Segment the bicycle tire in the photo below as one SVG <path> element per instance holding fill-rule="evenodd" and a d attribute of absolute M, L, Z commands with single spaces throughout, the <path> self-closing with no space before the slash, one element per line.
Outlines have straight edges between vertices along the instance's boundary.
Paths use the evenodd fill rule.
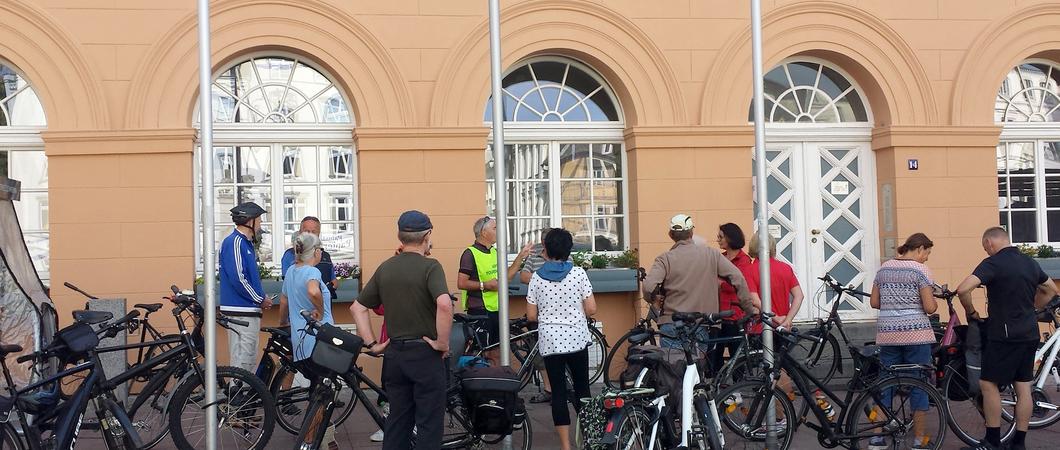
<path fill-rule="evenodd" d="M 590 385 L 596 382 L 603 374 L 608 347 L 606 337 L 594 326 L 589 325 L 590 338 L 590 342 L 588 346 L 589 362 L 588 360 L 589 376 L 588 380 Z"/>
<path fill-rule="evenodd" d="M 631 336 L 637 334 L 642 334 L 644 331 L 639 328 L 634 328 L 627 332 L 615 342 L 615 344 L 609 348 L 604 363 L 603 377 L 605 386 L 612 389 L 621 389 L 621 373 L 625 370 L 626 366 L 625 356 L 628 349 L 628 341 Z M 653 335 L 646 344 L 655 345 L 656 341 Z M 616 358 L 621 351 L 621 356 L 617 363 Z"/>
<path fill-rule="evenodd" d="M 306 444 L 309 444 L 308 448 L 314 450 L 320 449 L 324 442 L 322 442 L 323 438 L 326 434 L 328 425 L 324 425 L 318 424 L 317 427 L 323 426 L 323 429 L 315 428 L 310 427 L 310 423 L 302 423 L 298 432 L 296 440 L 297 447 L 301 449 L 307 448 Z M 324 407 L 328 397 L 332 396 L 334 391 L 327 385 L 327 391 L 322 390 L 310 392 L 306 413 L 303 417 L 306 418 L 311 417 L 316 414 L 327 414 L 326 410 L 321 411 Z M 308 434 L 312 432 L 312 437 Z"/>
<path fill-rule="evenodd" d="M 4 449 L 19 450 L 25 450 L 27 447 L 26 443 L 22 441 L 17 431 L 9 419 L 0 430 L 0 448 Z"/>
<path fill-rule="evenodd" d="M 980 401 L 970 390 L 966 374 L 959 370 L 958 364 L 952 363 L 946 368 L 942 384 L 942 397 L 947 401 L 947 420 L 949 427 L 959 439 L 970 446 L 976 446 L 981 443 L 980 439 L 985 435 L 984 418 Z M 1015 431 L 1014 422 L 1010 419 L 1005 419 L 1002 413 L 1001 434 L 1002 442 L 1007 442 Z"/>
<path fill-rule="evenodd" d="M 930 447 L 922 444 L 918 448 L 940 449 L 944 443 L 948 423 L 947 402 L 934 386 L 918 378 L 902 375 L 887 377 L 876 382 L 859 395 L 851 404 L 851 412 L 847 416 L 847 434 L 856 435 L 876 429 L 886 430 L 896 420 L 902 425 L 891 431 L 890 440 L 896 448 L 907 448 L 894 441 L 911 437 L 915 440 L 927 437 Z M 929 405 L 936 405 L 935 413 L 926 414 L 923 420 L 929 425 L 933 422 L 937 424 L 938 431 L 932 436 L 919 435 L 915 429 L 916 418 L 896 418 L 906 412 L 913 411 L 911 407 L 890 408 L 892 419 L 888 420 L 886 414 L 876 414 L 876 418 L 872 418 L 872 413 L 884 408 L 877 400 L 883 390 L 893 389 L 892 406 L 895 398 L 903 395 L 899 392 L 923 391 L 928 398 Z M 852 448 L 859 448 L 859 439 L 853 439 L 850 444 Z M 861 418 L 868 419 L 869 423 L 859 425 Z M 912 424 L 912 432 L 908 431 L 905 424 Z M 906 399 L 913 396 L 909 394 L 905 394 Z"/>
<path fill-rule="evenodd" d="M 229 442 L 239 442 L 234 439 L 228 439 L 221 434 L 226 431 L 236 431 L 237 426 L 243 430 L 236 435 L 241 439 L 246 441 L 250 440 L 245 437 L 250 426 L 260 425 L 261 434 L 248 446 L 237 446 L 241 449 L 260 450 L 266 448 L 274 428 L 276 419 L 275 403 L 264 384 L 254 375 L 243 369 L 225 366 L 217 368 L 218 401 L 216 406 L 219 416 L 218 449 L 229 450 L 237 447 L 225 446 Z M 200 436 L 194 436 L 194 442 L 190 441 L 186 434 L 187 430 L 205 430 L 205 391 L 202 378 L 196 374 L 190 377 L 178 386 L 170 403 L 170 434 L 176 447 L 181 450 L 197 450 L 205 447 L 205 432 Z M 203 423 L 196 426 L 197 421 Z"/>
<path fill-rule="evenodd" d="M 762 421 L 765 417 L 765 412 L 758 410 L 772 398 L 779 405 L 783 418 L 778 418 L 777 424 L 785 428 L 777 430 L 778 449 L 785 450 L 791 446 L 797 421 L 792 419 L 797 417 L 794 405 L 783 391 L 774 387 L 767 380 L 751 380 L 732 385 L 725 389 L 716 397 L 721 425 L 721 430 L 725 437 L 725 444 L 730 448 L 765 448 L 765 435 Z M 740 420 L 734 413 L 753 415 L 758 418 Z"/>
<path fill-rule="evenodd" d="M 651 429 L 652 421 L 650 416 L 644 408 L 639 406 L 626 406 L 627 410 L 625 415 L 618 425 L 618 430 L 615 434 L 617 441 L 613 448 L 617 450 L 647 450 L 651 448 L 662 450 L 661 433 L 657 433 L 654 440 L 651 439 Z"/>
<path fill-rule="evenodd" d="M 290 374 L 296 372 L 293 367 L 281 365 L 272 380 L 269 391 L 275 401 L 278 422 L 281 428 L 291 434 L 299 435 L 310 398 L 310 388 L 304 387 L 290 388 L 286 390 L 282 389 L 285 378 Z M 342 381 L 346 385 L 339 390 L 341 396 L 338 400 L 344 404 L 334 410 L 331 424 L 338 427 L 351 415 L 359 399 L 353 394 L 355 387 L 351 387 L 357 381 L 349 375 L 342 375 Z M 301 409 L 296 414 L 289 413 L 291 407 Z"/>
<path fill-rule="evenodd" d="M 128 413 L 129 417 L 144 443 L 143 449 L 149 449 L 158 445 L 169 433 L 168 403 L 183 371 L 178 369 L 173 376 L 167 376 L 164 380 L 160 377 L 164 372 L 158 371 L 150 379 L 145 387 L 136 395 Z"/>
<path fill-rule="evenodd" d="M 802 341 L 791 345 L 789 352 L 792 358 L 801 363 L 809 372 L 815 378 L 827 385 L 838 371 L 843 362 L 843 358 L 837 338 L 831 333 L 822 336 L 824 329 L 818 328 L 807 331 L 805 334 L 823 337 L 824 341 L 820 343 L 816 342 Z"/>

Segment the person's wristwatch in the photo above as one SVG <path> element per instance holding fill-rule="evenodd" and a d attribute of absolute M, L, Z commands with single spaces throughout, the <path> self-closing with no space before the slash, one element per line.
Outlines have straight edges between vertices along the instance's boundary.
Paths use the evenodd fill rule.
<path fill-rule="evenodd" d="M 366 348 L 370 349 L 379 343 L 377 341 L 373 340 L 372 342 L 365 345 Z"/>
<path fill-rule="evenodd" d="M 484 287 L 484 283 L 481 281 L 479 282 L 480 286 L 480 291 L 484 292 L 485 291 Z"/>

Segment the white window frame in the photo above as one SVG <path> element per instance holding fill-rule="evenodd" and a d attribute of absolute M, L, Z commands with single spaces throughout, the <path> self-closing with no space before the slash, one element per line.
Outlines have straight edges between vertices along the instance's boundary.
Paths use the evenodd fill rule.
<path fill-rule="evenodd" d="M 320 147 L 332 145 L 349 147 L 351 151 L 350 168 L 350 184 L 353 188 L 350 223 L 355 251 L 351 263 L 360 265 L 360 223 L 357 149 L 353 137 L 356 119 L 351 108 L 349 123 L 239 123 L 217 122 L 213 124 L 214 147 L 261 146 L 271 147 L 271 205 L 261 205 L 268 210 L 270 222 L 264 225 L 270 230 L 273 258 L 265 263 L 273 269 L 274 274 L 278 273 L 282 255 L 289 244 L 286 238 L 285 226 L 286 204 L 284 190 L 285 177 L 283 173 L 284 154 L 283 147 L 294 145 L 318 147 L 316 160 L 311 163 L 319 165 L 324 156 Z M 193 169 L 194 203 L 194 225 L 200 244 L 195 246 L 195 258 L 197 270 L 201 274 L 203 245 L 215 245 L 204 241 L 200 213 L 203 204 L 198 193 L 201 188 L 201 153 L 199 131 L 198 104 L 195 111 L 194 125 L 197 130 Z M 305 57 L 284 52 L 268 51 L 251 53 L 241 57 L 235 64 L 241 64 L 249 60 L 273 57 L 293 59 L 319 72 L 337 88 L 349 109 L 353 104 L 331 74 Z M 318 216 L 322 216 L 331 201 L 317 192 Z M 320 186 L 337 184 L 322 182 L 330 173 L 318 173 L 317 181 L 309 184 Z M 234 66 L 230 64 L 223 69 L 214 73 L 212 81 Z M 220 222 L 215 224 L 219 230 L 226 224 Z"/>
<path fill-rule="evenodd" d="M 0 127 L 0 151 L 7 152 L 34 152 L 45 153 L 45 147 L 40 133 L 47 127 L 9 126 Z M 30 230 L 23 230 L 24 236 L 47 236 L 49 243 L 48 257 L 50 261 L 50 224 L 45 223 L 44 231 Z M 46 270 L 37 267 L 38 276 L 46 283 L 50 281 L 50 263 Z M 49 186 L 42 189 L 22 187 L 23 194 L 32 193 L 40 193 L 49 194 Z M 18 174 L 12 174 L 9 169 L 9 175 L 14 175 L 14 179 L 19 179 Z"/>
<path fill-rule="evenodd" d="M 1060 123 L 1046 122 L 1010 122 L 1004 124 L 998 145 L 1006 145 L 1012 143 L 1033 143 L 1035 151 L 1035 167 L 1033 176 L 1035 193 L 1036 231 L 1036 240 L 1032 242 L 1021 242 L 1016 244 L 1036 246 L 1045 245 L 1060 247 L 1060 241 L 1050 241 L 1048 237 L 1048 211 L 1059 211 L 1060 207 L 1047 207 L 1047 199 L 1045 194 L 1046 180 L 1044 164 L 1044 155 L 1043 142 L 1060 142 Z M 1010 222 L 1007 228 L 1011 228 Z"/>

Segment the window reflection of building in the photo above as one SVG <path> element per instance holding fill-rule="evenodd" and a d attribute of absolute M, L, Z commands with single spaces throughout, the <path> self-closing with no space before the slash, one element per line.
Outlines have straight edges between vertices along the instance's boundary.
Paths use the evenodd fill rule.
<path fill-rule="evenodd" d="M 1013 242 L 1032 244 L 1060 244 L 1060 87 L 1060 67 L 1051 61 L 1029 60 L 1013 68 L 999 87 L 995 103 L 995 121 L 1003 126 L 1001 141 L 997 149 L 998 196 L 999 222 L 1009 231 Z"/>
<path fill-rule="evenodd" d="M 21 181 L 21 199 L 14 203 L 29 253 L 41 278 L 47 281 L 50 277 L 49 243 L 48 162 L 39 132 L 46 126 L 46 120 L 42 106 L 32 86 L 17 70 L 0 60 L 0 131 L 0 175 Z"/>
<path fill-rule="evenodd" d="M 504 101 L 507 141 L 505 155 L 507 196 L 510 234 L 509 251 L 516 252 L 521 244 L 540 240 L 540 230 L 545 227 L 561 226 L 571 231 L 575 241 L 575 251 L 617 251 L 625 248 L 624 173 L 622 147 L 622 125 L 617 102 L 601 78 L 584 65 L 568 60 L 543 58 L 519 65 L 505 76 L 503 83 Z M 492 149 L 486 149 L 487 210 L 494 210 L 493 161 Z M 492 106 L 487 104 L 484 120 L 491 120 Z"/>
<path fill-rule="evenodd" d="M 355 210 L 355 166 L 350 129 L 352 118 L 344 96 L 322 72 L 295 58 L 268 56 L 247 59 L 222 72 L 214 82 L 212 100 L 215 122 L 215 197 L 218 242 L 232 231 L 227 211 L 240 202 L 255 201 L 270 211 L 263 217 L 271 234 L 266 235 L 259 249 L 259 258 L 276 266 L 304 216 L 317 216 L 321 221 L 321 239 L 334 259 L 357 262 Z M 299 124 L 297 132 L 276 124 Z M 273 176 L 276 169 L 281 171 L 277 181 Z"/>

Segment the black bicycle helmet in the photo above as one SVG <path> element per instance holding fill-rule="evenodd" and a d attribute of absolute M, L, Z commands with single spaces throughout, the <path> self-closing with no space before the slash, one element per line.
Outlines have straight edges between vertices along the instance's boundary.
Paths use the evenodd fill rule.
<path fill-rule="evenodd" d="M 230 210 L 233 222 L 238 225 L 242 225 L 266 213 L 266 210 L 254 202 L 245 202 L 235 207 Z"/>

